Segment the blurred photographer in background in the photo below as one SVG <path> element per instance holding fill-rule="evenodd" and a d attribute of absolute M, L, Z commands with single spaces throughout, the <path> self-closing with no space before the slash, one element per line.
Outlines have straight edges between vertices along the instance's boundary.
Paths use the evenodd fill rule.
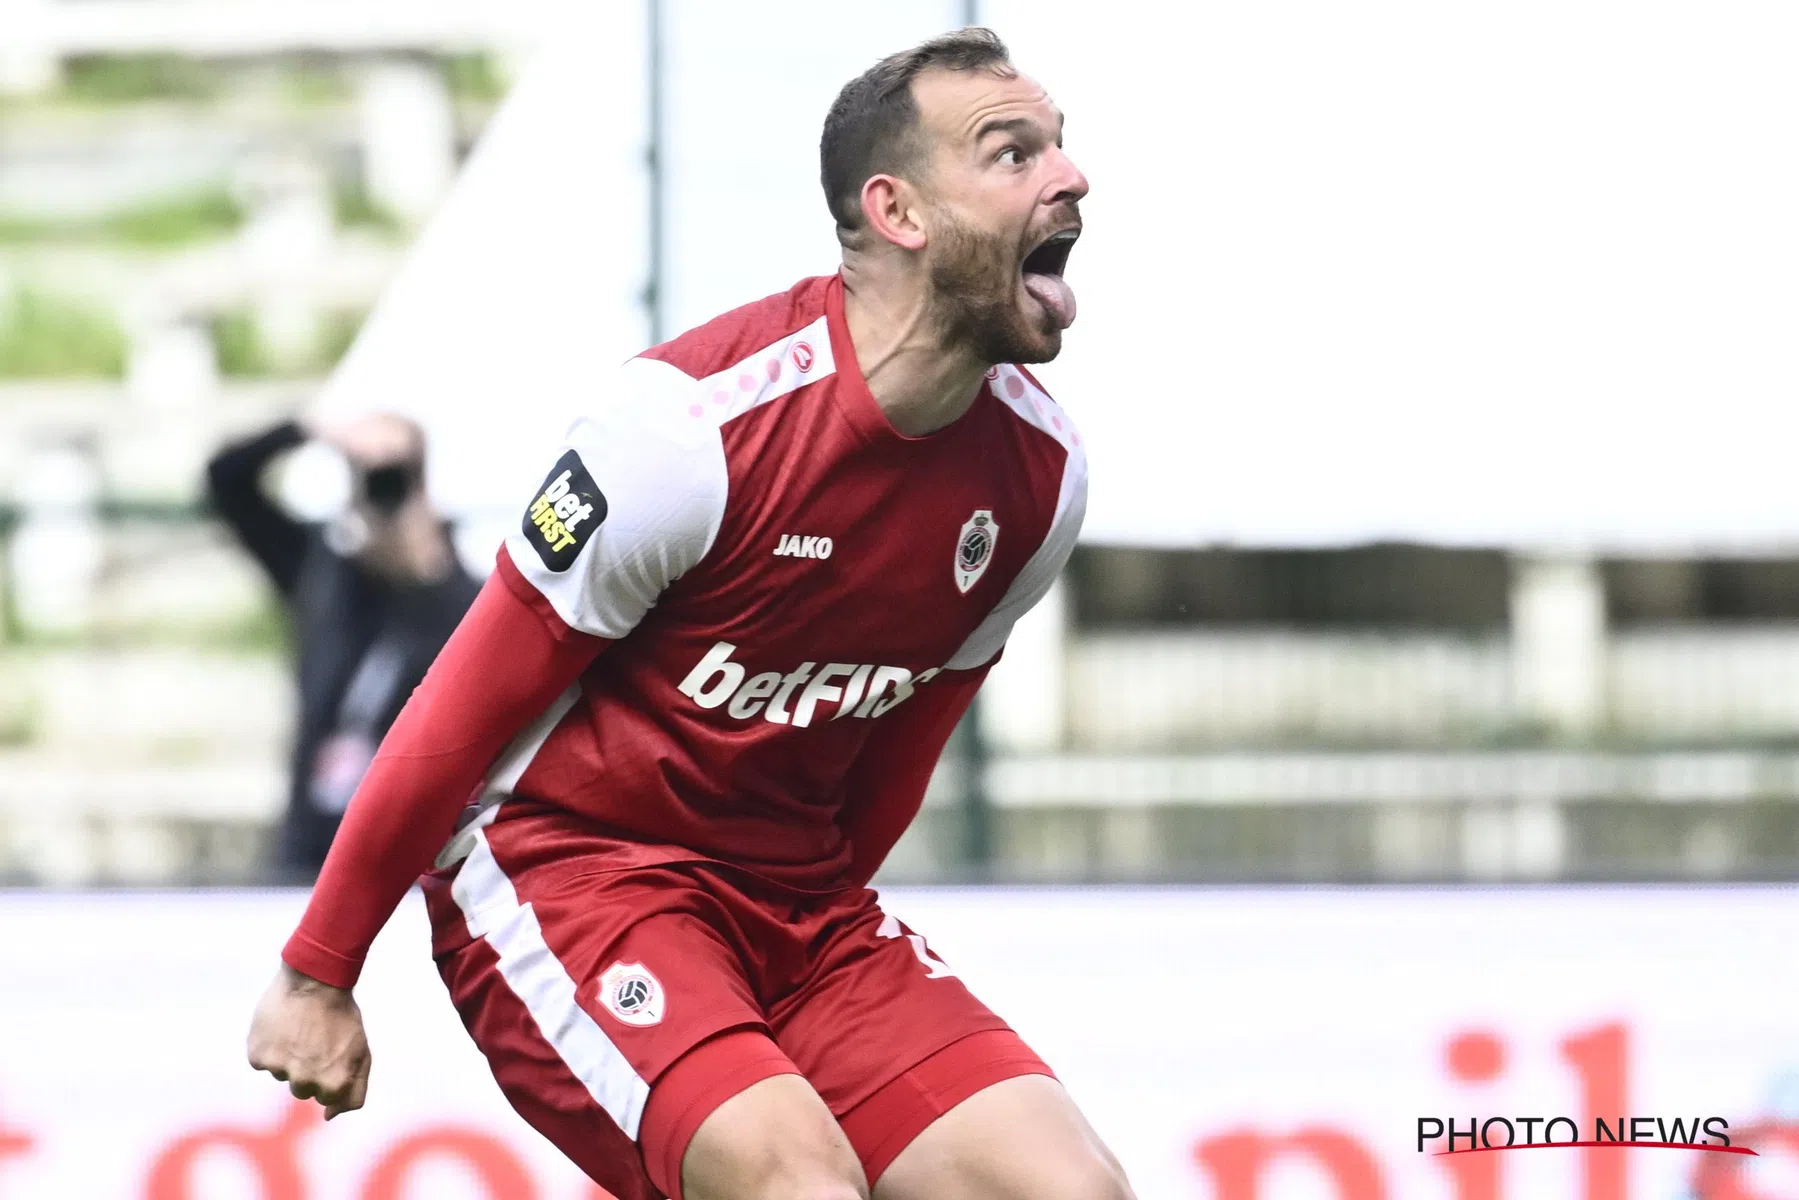
<path fill-rule="evenodd" d="M 290 611 L 298 684 L 298 724 L 291 762 L 288 806 L 276 853 L 280 869 L 293 878 L 311 878 L 322 862 L 346 807 L 387 729 L 480 589 L 455 556 L 447 522 L 433 509 L 424 483 L 424 431 L 403 416 L 377 414 L 313 428 L 289 421 L 221 450 L 208 464 L 208 490 L 213 506 L 268 574 Z M 336 518 L 316 523 L 293 515 L 265 491 L 264 472 L 271 463 L 308 442 L 318 442 L 342 455 L 351 482 L 349 498 Z"/>

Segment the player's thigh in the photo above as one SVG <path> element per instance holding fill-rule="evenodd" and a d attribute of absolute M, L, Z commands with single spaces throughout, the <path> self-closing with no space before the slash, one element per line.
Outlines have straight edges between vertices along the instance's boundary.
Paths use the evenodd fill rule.
<path fill-rule="evenodd" d="M 940 1116 L 990 1084 L 1022 1074 L 1049 1074 L 1049 1068 L 978 998 L 919 935 L 877 907 L 872 893 L 840 897 L 824 928 L 811 941 L 810 972 L 804 985 L 769 1011 L 775 1038 L 838 1118 L 871 1183 L 878 1186 L 881 1174 L 897 1153 Z"/>
<path fill-rule="evenodd" d="M 487 1060 L 503 1095 L 520 1116 L 617 1200 L 660 1200 L 663 1193 L 646 1172 L 636 1146 L 637 1118 L 642 1100 L 628 1079 L 603 1080 L 572 1065 L 565 1047 L 551 1042 L 522 998 L 508 983 L 496 952 L 487 943 L 478 941 L 438 958 L 440 972 L 467 1030 Z"/>
<path fill-rule="evenodd" d="M 1094 1132 L 1059 1082 L 1047 1075 L 1021 1075 L 989 1085 L 937 1118 L 906 1146 L 881 1175 L 873 1192 L 874 1200 L 1132 1200 L 1133 1196 L 1120 1165 Z"/>
<path fill-rule="evenodd" d="M 559 848 L 556 854 L 513 853 L 498 821 L 492 837 L 478 832 L 467 859 L 427 880 L 426 895 L 433 922 L 435 957 L 465 1024 L 514 1107 L 576 1163 L 622 1199 L 677 1193 L 683 1128 L 666 1118 L 686 1115 L 687 1106 L 656 1102 L 675 1066 L 701 1046 L 723 1042 L 710 1057 L 740 1089 L 769 1074 L 795 1069 L 773 1046 L 741 959 L 728 936 L 729 915 L 689 874 L 675 867 L 593 871 L 605 858 Z M 729 1096 L 714 1090 L 693 1094 L 717 1102 Z M 747 1041 L 726 1036 L 742 1029 L 755 1033 Z"/>
<path fill-rule="evenodd" d="M 867 1200 L 869 1193 L 859 1161 L 829 1109 L 802 1076 L 795 1073 L 766 1077 L 731 1096 L 709 1112 L 688 1142 L 681 1170 L 682 1200 Z"/>

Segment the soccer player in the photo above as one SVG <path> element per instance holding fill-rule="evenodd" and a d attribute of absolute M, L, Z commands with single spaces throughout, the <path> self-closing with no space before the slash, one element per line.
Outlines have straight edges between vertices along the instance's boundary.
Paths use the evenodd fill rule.
<path fill-rule="evenodd" d="M 1062 150 L 1061 114 L 989 31 L 968 28 L 887 58 L 843 88 L 825 121 L 821 178 L 842 246 L 842 270 L 726 314 L 632 360 L 567 436 L 472 608 L 393 727 L 356 797 L 249 1034 L 249 1060 L 336 1115 L 364 1103 L 370 1055 L 351 990 L 372 939 L 421 871 L 440 971 L 467 1028 L 518 1112 L 619 1200 L 1129 1200 L 1123 1174 L 1046 1066 L 866 885 L 915 813 L 940 750 L 1022 614 L 1043 595 L 1068 558 L 1085 508 L 1086 460 L 1073 424 L 1020 365 L 1054 359 L 1076 303 L 1063 275 L 1088 183 Z"/>

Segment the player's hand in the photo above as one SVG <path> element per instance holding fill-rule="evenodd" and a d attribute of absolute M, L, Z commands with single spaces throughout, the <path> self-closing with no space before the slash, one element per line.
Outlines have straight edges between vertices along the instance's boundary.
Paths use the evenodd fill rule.
<path fill-rule="evenodd" d="M 324 1107 L 327 1120 L 363 1105 L 372 1063 L 359 1008 L 350 992 L 309 978 L 284 964 L 258 1003 L 247 1040 L 249 1065 L 289 1084 L 292 1094 L 299 1099 L 315 1099 Z"/>

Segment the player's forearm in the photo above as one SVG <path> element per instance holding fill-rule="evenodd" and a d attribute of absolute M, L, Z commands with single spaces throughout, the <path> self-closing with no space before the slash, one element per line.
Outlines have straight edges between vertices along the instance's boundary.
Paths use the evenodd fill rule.
<path fill-rule="evenodd" d="M 483 765 L 472 771 L 453 754 L 432 759 L 378 754 L 347 814 L 330 851 L 303 920 L 283 950 L 283 961 L 304 975 L 339 988 L 353 987 L 373 939 L 413 882 L 429 866 L 439 847 L 447 840 L 470 793 L 478 786 Z"/>
<path fill-rule="evenodd" d="M 497 571 L 486 585 L 389 732 L 347 810 L 301 924 L 285 947 L 282 958 L 295 970 L 335 987 L 352 987 L 373 939 L 413 882 L 430 865 L 499 752 L 579 676 L 606 642 L 546 625 L 543 617 L 518 598 Z"/>

